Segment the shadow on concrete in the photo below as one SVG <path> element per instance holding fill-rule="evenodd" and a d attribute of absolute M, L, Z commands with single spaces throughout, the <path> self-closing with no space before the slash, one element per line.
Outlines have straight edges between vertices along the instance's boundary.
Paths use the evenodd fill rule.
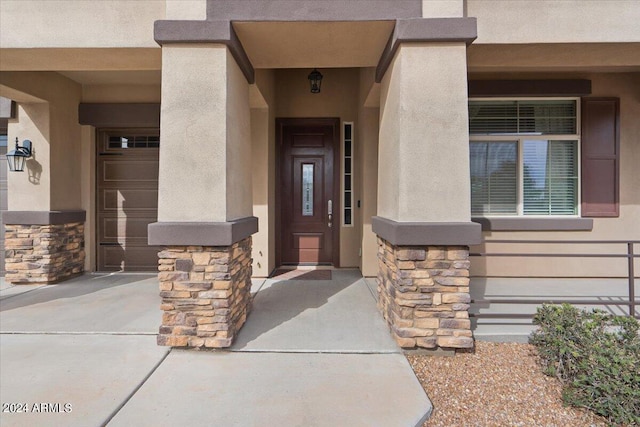
<path fill-rule="evenodd" d="M 83 275 L 58 284 L 43 286 L 21 293 L 13 294 L 5 296 L 0 296 L 0 312 L 4 312 L 29 306 L 39 304 L 46 303 L 58 300 L 75 298 L 106 290 L 128 285 L 135 285 L 135 283 L 157 277 L 155 274 L 143 275 L 120 274 L 114 273 L 115 274 L 101 275 L 97 276 L 91 275 Z M 22 287 L 29 287 L 35 285 L 15 285 Z"/>
<path fill-rule="evenodd" d="M 296 280 L 276 281 L 269 279 L 255 297 L 253 308 L 246 323 L 239 332 L 231 351 L 314 352 L 327 352 L 366 353 L 371 352 L 388 353 L 399 352 L 397 345 L 391 338 L 387 326 L 377 308 L 375 299 L 358 270 L 333 270 L 333 280 Z"/>
<path fill-rule="evenodd" d="M 295 318 L 307 310 L 319 308 L 327 303 L 331 297 L 359 280 L 355 278 L 349 282 L 316 280 L 311 281 L 291 280 L 276 281 L 266 288 L 261 289 L 254 298 L 252 310 L 246 323 L 241 330 L 233 348 L 241 348 L 279 326 Z"/>

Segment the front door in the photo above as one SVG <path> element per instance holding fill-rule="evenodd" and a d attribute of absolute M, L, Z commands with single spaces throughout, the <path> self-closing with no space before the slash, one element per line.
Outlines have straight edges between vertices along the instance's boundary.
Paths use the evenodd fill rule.
<path fill-rule="evenodd" d="M 278 119 L 277 124 L 279 147 L 279 173 L 280 229 L 279 260 L 281 264 L 332 264 L 338 267 L 339 253 L 339 174 L 339 152 L 337 145 L 339 134 L 339 119 Z"/>

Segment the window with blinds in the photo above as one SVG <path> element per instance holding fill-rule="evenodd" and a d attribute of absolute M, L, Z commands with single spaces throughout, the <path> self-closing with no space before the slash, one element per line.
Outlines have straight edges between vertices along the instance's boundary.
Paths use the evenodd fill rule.
<path fill-rule="evenodd" d="M 481 216 L 503 215 L 538 216 L 555 216 L 578 215 L 579 199 L 578 161 L 579 151 L 577 99 L 555 100 L 471 100 L 469 104 L 471 195 L 472 215 Z"/>

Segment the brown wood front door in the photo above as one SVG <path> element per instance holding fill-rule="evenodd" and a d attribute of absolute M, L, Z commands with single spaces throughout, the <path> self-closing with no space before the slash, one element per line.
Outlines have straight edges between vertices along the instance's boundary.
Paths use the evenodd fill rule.
<path fill-rule="evenodd" d="M 280 231 L 279 260 L 281 264 L 329 264 L 338 265 L 339 253 L 339 205 L 338 201 L 339 189 L 339 151 L 337 143 L 339 135 L 339 119 L 277 119 L 279 147 L 279 179 Z"/>

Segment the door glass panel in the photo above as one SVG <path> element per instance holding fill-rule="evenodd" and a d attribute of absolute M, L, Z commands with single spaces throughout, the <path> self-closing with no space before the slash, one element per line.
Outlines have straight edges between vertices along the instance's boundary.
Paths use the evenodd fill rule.
<path fill-rule="evenodd" d="M 313 206 L 314 166 L 313 164 L 302 164 L 302 216 L 313 216 Z"/>

